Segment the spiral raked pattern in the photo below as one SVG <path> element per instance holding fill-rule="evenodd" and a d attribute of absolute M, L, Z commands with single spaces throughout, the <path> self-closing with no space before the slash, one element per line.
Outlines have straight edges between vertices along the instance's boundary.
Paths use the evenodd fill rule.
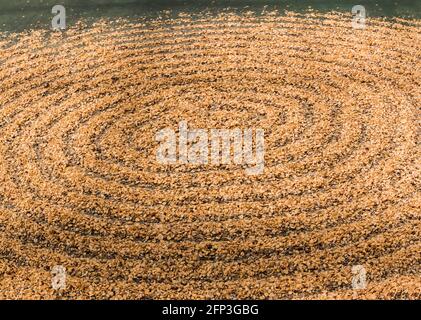
<path fill-rule="evenodd" d="M 79 25 L 61 33 L 41 30 L 2 36 L 0 59 L 0 298 L 162 299 L 187 298 L 281 299 L 348 298 L 420 298 L 421 222 L 420 137 L 420 74 L 420 21 L 370 19 L 365 30 L 352 29 L 350 16 L 337 13 L 313 14 L 238 14 L 202 15 L 133 22 L 101 22 L 89 27 Z M 156 134 L 161 128 L 176 128 L 181 120 L 193 128 L 261 128 L 265 130 L 265 169 L 262 175 L 248 176 L 241 165 L 163 165 L 156 161 Z M 67 268 L 66 290 L 52 290 L 50 269 L 57 264 Z M 367 289 L 352 290 L 352 266 L 363 265 L 367 272 Z"/>

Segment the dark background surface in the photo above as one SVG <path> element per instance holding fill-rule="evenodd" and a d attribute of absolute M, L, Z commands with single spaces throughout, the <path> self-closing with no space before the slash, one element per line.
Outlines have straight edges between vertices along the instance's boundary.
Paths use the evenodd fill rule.
<path fill-rule="evenodd" d="M 339 0 L 335 1 L 327 0 L 318 1 L 302 0 L 184 0 L 0 0 L 0 30 L 19 31 L 34 27 L 41 28 L 49 28 L 53 15 L 50 11 L 54 5 L 60 4 L 65 6 L 67 11 L 67 20 L 68 26 L 80 19 L 93 20 L 100 18 L 128 17 L 133 18 L 140 16 L 157 17 L 162 10 L 171 10 L 175 14 L 179 12 L 197 12 L 205 10 L 216 10 L 228 7 L 239 10 L 262 10 L 266 4 L 271 9 L 299 11 L 304 11 L 310 8 L 323 11 L 346 11 L 350 12 L 352 7 L 359 4 L 365 6 L 369 16 L 379 16 L 413 18 L 421 18 L 421 0 L 369 0 L 363 1 L 353 0 Z"/>

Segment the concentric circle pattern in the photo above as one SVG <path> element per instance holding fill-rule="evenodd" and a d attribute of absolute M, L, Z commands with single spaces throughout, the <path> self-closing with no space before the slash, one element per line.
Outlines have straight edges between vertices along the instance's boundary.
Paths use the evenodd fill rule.
<path fill-rule="evenodd" d="M 89 27 L 79 25 L 62 33 L 39 31 L 3 36 L 0 41 L 0 298 L 158 299 L 203 298 L 311 299 L 320 298 L 420 298 L 421 286 L 421 167 L 421 105 L 420 84 L 421 38 L 419 21 L 370 19 L 365 30 L 352 29 L 350 16 L 337 13 L 313 14 L 275 14 L 229 13 L 127 22 L 101 22 Z M 156 161 L 155 133 L 166 127 L 177 129 L 179 121 L 187 121 L 191 128 L 263 128 L 265 132 L 265 169 L 262 175 L 247 176 L 241 166 L 162 165 Z M 55 291 L 51 287 L 51 269 L 58 264 L 67 269 L 67 289 Z M 367 289 L 352 290 L 352 266 L 363 265 L 367 273 Z"/>

